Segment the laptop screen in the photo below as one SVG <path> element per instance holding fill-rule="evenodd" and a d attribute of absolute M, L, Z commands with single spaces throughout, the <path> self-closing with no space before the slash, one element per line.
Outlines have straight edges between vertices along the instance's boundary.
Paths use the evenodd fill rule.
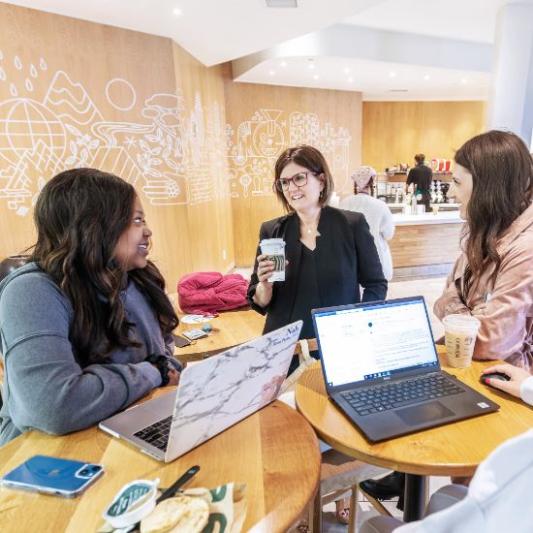
<path fill-rule="evenodd" d="M 431 367 L 439 368 L 435 347 L 423 298 L 418 298 L 387 301 L 313 311 L 315 329 L 320 348 L 326 380 L 329 386 L 338 386 L 355 382 L 386 378 L 403 371 Z"/>

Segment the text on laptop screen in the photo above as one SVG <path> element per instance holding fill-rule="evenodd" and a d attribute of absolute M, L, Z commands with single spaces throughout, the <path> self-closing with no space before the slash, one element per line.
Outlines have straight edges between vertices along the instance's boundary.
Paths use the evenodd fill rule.
<path fill-rule="evenodd" d="M 434 344 L 423 300 L 406 300 L 395 302 L 384 302 L 346 309 L 315 312 L 316 333 L 319 339 L 325 372 L 330 386 L 336 386 L 366 380 L 387 377 L 401 371 L 424 367 L 438 367 Z"/>

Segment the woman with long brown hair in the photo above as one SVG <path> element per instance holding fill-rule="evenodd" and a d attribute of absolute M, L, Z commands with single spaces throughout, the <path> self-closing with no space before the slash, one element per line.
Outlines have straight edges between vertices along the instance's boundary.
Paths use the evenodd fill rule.
<path fill-rule="evenodd" d="M 452 185 L 448 194 L 455 197 L 460 206 L 461 217 L 466 221 L 463 242 L 463 253 L 456 262 L 442 295 L 435 303 L 434 312 L 440 318 L 453 313 L 474 315 L 481 322 L 474 353 L 474 359 L 503 359 L 516 366 L 533 372 L 533 159 L 523 141 L 511 132 L 491 131 L 468 140 L 457 152 Z"/>
<path fill-rule="evenodd" d="M 0 445 L 32 428 L 55 434 L 62 434 L 88 427 L 122 409 L 158 386 L 178 383 L 180 366 L 173 356 L 172 331 L 179 321 L 164 291 L 164 280 L 155 265 L 148 260 L 151 232 L 146 223 L 141 203 L 132 186 L 116 176 L 93 169 L 75 169 L 58 174 L 47 183 L 38 197 L 34 215 L 38 236 L 27 264 L 14 271 L 0 283 L 0 321 L 1 349 L 5 370 L 3 395 L 4 404 L 0 413 Z"/>
<path fill-rule="evenodd" d="M 523 141 L 511 132 L 490 131 L 470 139 L 456 152 L 453 179 L 448 195 L 453 196 L 460 205 L 460 213 L 465 222 L 462 245 L 463 252 L 456 262 L 442 294 L 435 304 L 434 311 L 439 318 L 455 313 L 475 316 L 481 323 L 474 350 L 474 358 L 479 360 L 502 359 L 529 372 L 533 372 L 533 159 Z M 379 500 L 403 495 L 404 475 L 395 471 L 380 481 L 368 480 L 361 483 L 362 489 Z M 524 401 L 531 400 L 531 392 L 521 390 Z M 507 365 L 496 369 L 513 376 Z M 520 382 L 525 381 L 521 373 Z"/>

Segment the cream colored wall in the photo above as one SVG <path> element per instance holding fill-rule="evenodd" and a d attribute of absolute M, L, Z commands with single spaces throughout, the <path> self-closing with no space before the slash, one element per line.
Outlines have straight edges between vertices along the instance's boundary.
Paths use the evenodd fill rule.
<path fill-rule="evenodd" d="M 235 263 L 240 266 L 248 266 L 254 261 L 260 223 L 284 213 L 272 190 L 273 170 L 276 159 L 285 148 L 303 143 L 314 145 L 322 151 L 330 166 L 335 182 L 336 191 L 341 195 L 350 192 L 353 187 L 349 176 L 361 159 L 361 94 L 356 92 L 333 91 L 240 83 L 234 83 L 228 71 L 225 79 L 226 117 L 230 127 L 229 156 L 235 250 Z"/>
<path fill-rule="evenodd" d="M 233 265 L 233 237 L 225 152 L 225 128 L 223 80 L 220 68 L 207 69 L 168 39 L 7 5 L 0 3 L 0 34 L 2 38 L 0 64 L 0 258 L 20 251 L 33 243 L 32 211 L 35 199 L 42 186 L 59 171 L 77 166 L 96 167 L 119 175 L 134 185 L 142 201 L 154 234 L 152 257 L 162 270 L 172 292 L 180 275 L 193 270 L 204 269 L 225 271 Z"/>
<path fill-rule="evenodd" d="M 486 103 L 479 101 L 466 101 L 462 102 L 363 102 L 363 134 L 362 153 L 363 163 L 372 166 L 381 173 L 386 168 L 401 163 L 414 164 L 413 155 L 422 151 L 429 160 L 434 157 L 439 158 L 453 159 L 454 153 L 468 138 L 485 131 Z"/>

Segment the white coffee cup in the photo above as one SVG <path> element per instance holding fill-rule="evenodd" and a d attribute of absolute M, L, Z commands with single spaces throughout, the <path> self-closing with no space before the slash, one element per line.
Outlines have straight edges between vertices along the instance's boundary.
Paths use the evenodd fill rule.
<path fill-rule="evenodd" d="M 280 238 L 272 238 L 270 239 L 264 239 L 260 241 L 260 245 L 261 253 L 268 256 L 275 264 L 275 270 L 267 281 L 271 282 L 280 281 L 285 281 L 285 241 Z"/>
<path fill-rule="evenodd" d="M 449 366 L 457 368 L 465 368 L 471 365 L 477 335 L 480 325 L 480 321 L 476 318 L 470 315 L 452 314 L 444 317 L 443 322 L 445 330 L 445 339 L 447 359 Z"/>

